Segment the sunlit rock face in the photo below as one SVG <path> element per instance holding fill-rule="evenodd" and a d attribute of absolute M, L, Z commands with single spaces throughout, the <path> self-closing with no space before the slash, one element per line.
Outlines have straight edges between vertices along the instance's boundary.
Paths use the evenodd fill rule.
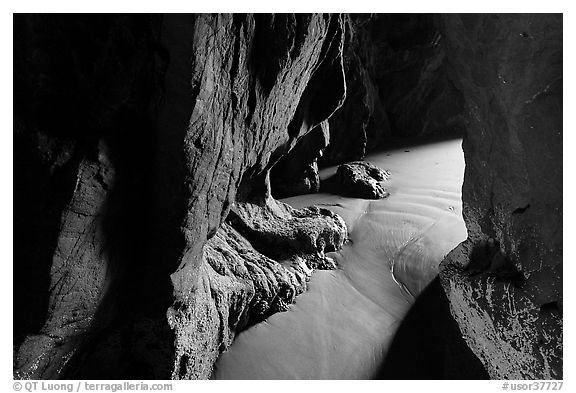
<path fill-rule="evenodd" d="M 241 231 L 250 228 L 251 244 L 257 244 L 258 240 L 281 239 L 292 244 L 292 258 L 295 263 L 300 249 L 305 260 L 311 251 L 322 255 L 325 246 L 334 249 L 342 247 L 346 232 L 339 218 L 319 212 L 299 213 L 280 208 L 270 198 L 269 171 L 278 159 L 292 149 L 300 138 L 328 118 L 341 104 L 345 96 L 342 54 L 344 25 L 340 15 L 233 15 L 198 16 L 192 21 L 177 21 L 167 26 L 166 37 L 177 36 L 182 44 L 193 48 L 194 59 L 188 68 L 168 69 L 176 81 L 185 80 L 189 83 L 176 83 L 167 90 L 168 99 L 190 94 L 190 85 L 193 89 L 193 106 L 185 108 L 190 116 L 184 127 L 173 130 L 181 135 L 183 143 L 166 156 L 181 155 L 184 166 L 182 182 L 166 186 L 184 186 L 183 195 L 184 208 L 181 226 L 184 243 L 177 270 L 172 276 L 175 302 L 168 312 L 168 321 L 175 334 L 175 352 L 173 378 L 208 378 L 217 357 L 231 342 L 229 330 L 234 333 L 252 305 L 264 306 L 263 316 L 270 306 L 294 298 L 293 279 L 277 278 L 275 271 L 286 269 L 279 265 L 272 269 L 263 264 L 264 274 L 271 276 L 266 283 L 272 293 L 266 295 L 245 291 L 238 292 L 227 289 L 237 281 L 233 275 L 223 282 L 209 276 L 215 265 L 207 263 L 203 256 L 205 241 L 215 235 L 229 214 L 241 219 L 230 221 Z M 315 234 L 302 236 L 295 230 L 283 235 L 285 230 L 304 216 L 308 218 L 307 227 Z M 195 26 L 187 42 L 177 30 L 182 23 Z M 172 117 L 166 113 L 160 115 L 160 122 L 172 130 Z M 169 52 L 180 61 L 188 60 L 178 52 Z M 250 206 L 250 214 L 241 214 L 245 206 Z M 227 252 L 223 251 L 222 263 L 227 261 Z M 275 296 L 282 296 L 283 301 L 274 302 Z M 319 224 L 317 234 L 315 220 L 326 224 Z M 308 248 L 307 239 L 315 239 Z M 256 292 L 264 290 L 256 284 Z M 290 269 L 283 274 L 290 277 Z M 221 300 L 220 294 L 230 300 Z"/>
<path fill-rule="evenodd" d="M 390 195 L 380 183 L 385 181 L 390 177 L 390 173 L 372 164 L 360 161 L 340 165 L 337 170 L 334 179 L 340 194 L 353 196 L 358 198 L 369 199 L 381 199 Z"/>
<path fill-rule="evenodd" d="M 469 346 L 481 360 L 492 378 L 537 379 L 562 378 L 562 15 L 451 15 L 442 18 L 447 57 L 450 63 L 452 79 L 465 98 L 467 125 L 463 147 L 466 163 L 465 177 L 462 192 L 464 216 L 469 235 L 467 240 L 449 254 L 442 264 L 440 276 L 450 301 L 451 310 Z"/>

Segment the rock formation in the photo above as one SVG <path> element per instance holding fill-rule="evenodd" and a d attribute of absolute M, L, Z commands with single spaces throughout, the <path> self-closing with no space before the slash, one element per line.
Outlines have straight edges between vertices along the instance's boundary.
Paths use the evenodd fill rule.
<path fill-rule="evenodd" d="M 328 120 L 302 138 L 296 147 L 280 160 L 273 170 L 272 189 L 274 196 L 282 198 L 320 191 L 320 181 L 317 167 L 331 165 L 364 158 L 367 151 L 379 145 L 385 136 L 391 133 L 384 105 L 381 103 L 374 71 L 375 67 L 377 48 L 370 36 L 369 26 L 374 16 L 361 14 L 359 15 L 345 15 L 344 20 L 346 28 L 343 55 L 344 71 L 346 82 L 346 100 L 338 111 Z"/>
<path fill-rule="evenodd" d="M 150 226 L 146 212 L 151 202 L 149 195 L 155 101 L 152 97 L 159 62 L 154 61 L 152 17 L 146 16 L 91 16 L 19 15 L 14 17 L 15 39 L 14 65 L 15 190 L 14 297 L 14 344 L 17 349 L 15 377 L 24 378 L 54 378 L 62 375 L 83 346 L 118 315 L 130 315 L 134 310 L 144 308 L 132 296 L 134 283 L 153 284 L 147 280 L 150 264 L 143 246 L 148 239 Z M 147 306 L 154 310 L 155 303 L 151 302 Z M 149 299 L 139 298 L 145 304 Z"/>
<path fill-rule="evenodd" d="M 182 226 L 184 245 L 177 270 L 172 276 L 175 300 L 168 313 L 169 322 L 176 334 L 174 378 L 205 378 L 210 375 L 213 362 L 231 341 L 220 339 L 231 326 L 227 315 L 216 315 L 206 263 L 202 257 L 205 241 L 214 235 L 231 211 L 246 221 L 250 217 L 238 214 L 241 204 L 249 204 L 255 221 L 247 223 L 246 227 L 253 227 L 252 235 L 256 236 L 259 222 L 255 217 L 268 214 L 270 189 L 268 175 L 270 168 L 297 143 L 298 139 L 325 120 L 340 106 L 345 94 L 341 54 L 342 48 L 343 23 L 340 17 L 327 15 L 299 16 L 288 15 L 230 16 L 196 16 L 192 45 L 196 60 L 192 65 L 192 85 L 198 92 L 187 128 L 180 129 L 185 142 L 178 150 L 184 161 L 185 208 Z M 236 305 L 242 310 L 241 302 L 250 302 L 249 294 L 225 305 Z M 310 247 L 322 252 L 324 234 Z M 292 218 L 288 211 L 278 212 L 278 219 L 287 221 Z M 321 231 L 342 231 L 341 227 L 327 224 Z M 309 215 L 308 225 L 313 223 L 313 215 Z M 177 89 L 186 89 L 187 85 L 178 85 Z M 268 233 L 264 242 L 274 236 Z M 272 231 L 269 225 L 264 231 Z M 312 251 L 306 246 L 305 253 Z M 183 93 L 175 89 L 174 94 Z"/>
<path fill-rule="evenodd" d="M 370 26 L 372 46 L 378 48 L 374 56 L 376 83 L 388 115 L 392 134 L 398 136 L 417 136 L 451 134 L 461 134 L 463 129 L 463 110 L 461 93 L 449 77 L 450 73 L 446 59 L 449 54 L 437 15 L 421 14 L 385 14 L 375 16 Z"/>
<path fill-rule="evenodd" d="M 558 15 L 468 15 L 443 17 L 443 30 L 454 81 L 465 97 L 467 125 L 463 149 L 467 161 L 462 195 L 468 240 L 452 251 L 442 264 L 440 276 L 450 302 L 451 310 L 467 343 L 483 363 L 492 379 L 554 379 L 562 377 L 562 16 Z"/>
<path fill-rule="evenodd" d="M 345 43 L 343 52 L 347 99 L 342 106 L 327 122 L 326 127 L 309 133 L 276 165 L 272 179 L 273 193 L 279 197 L 287 197 L 306 193 L 318 192 L 319 188 L 318 168 L 363 159 L 368 152 L 383 145 L 385 138 L 393 136 L 461 135 L 464 129 L 462 95 L 450 78 L 446 58 L 446 44 L 440 29 L 440 21 L 437 16 L 424 14 L 352 14 L 345 17 L 346 26 Z"/>
<path fill-rule="evenodd" d="M 21 338 L 16 361 L 16 378 L 52 378 L 93 374 L 89 366 L 106 357 L 117 365 L 116 375 L 130 376 L 135 371 L 117 359 L 141 352 L 117 332 L 143 330 L 142 326 L 158 326 L 153 342 L 167 342 L 173 334 L 171 377 L 178 378 L 208 378 L 217 355 L 228 346 L 237 330 L 286 307 L 303 288 L 312 267 L 334 267 L 322 254 L 342 246 L 347 233 L 341 218 L 323 209 L 293 210 L 270 197 L 269 172 L 276 162 L 293 148 L 302 137 L 328 119 L 346 98 L 342 61 L 344 22 L 340 15 L 312 15 L 195 15 L 84 17 L 19 16 L 15 24 L 21 36 L 15 61 L 24 67 L 15 79 L 22 87 L 16 101 L 17 148 L 39 158 L 38 170 L 22 161 L 22 173 L 35 169 L 21 183 L 65 182 L 67 195 L 47 195 L 44 204 L 62 206 L 50 218 L 59 235 L 45 246 L 45 254 L 18 255 L 14 264 L 35 267 L 37 255 L 42 255 L 48 283 L 35 316 L 20 310 L 25 325 L 17 332 Z M 253 248 L 265 243 L 288 245 L 282 255 L 266 255 Z M 110 342 L 111 337 L 121 337 L 107 352 L 97 348 L 97 342 Z M 73 111 L 60 128 L 56 122 L 66 105 Z M 164 375 L 167 365 L 140 365 L 161 370 L 155 375 Z M 71 163 L 59 181 L 53 173 Z M 51 64 L 52 58 L 59 58 L 62 64 Z M 172 291 L 166 279 L 171 274 Z"/>
<path fill-rule="evenodd" d="M 437 16 L 424 14 L 352 14 L 347 19 L 348 26 L 344 56 L 348 98 L 342 107 L 330 120 L 330 143 L 320 161 L 321 165 L 341 164 L 347 161 L 363 159 L 367 152 L 381 145 L 386 136 L 416 136 L 450 134 L 463 134 L 463 116 L 462 96 L 450 78 L 446 60 L 446 47 Z"/>
<path fill-rule="evenodd" d="M 492 378 L 562 378 L 562 30 L 562 17 L 558 15 L 457 16 L 405 15 L 376 15 L 366 19 L 351 17 L 357 32 L 355 44 L 348 47 L 345 65 L 361 64 L 369 77 L 358 84 L 352 79 L 362 72 L 347 73 L 349 97 L 354 97 L 355 85 L 365 89 L 351 100 L 330 120 L 331 144 L 337 152 L 338 138 L 351 133 L 365 146 L 365 126 L 372 118 L 369 101 L 385 107 L 391 134 L 396 135 L 422 135 L 465 131 L 466 136 L 463 146 L 467 164 L 463 190 L 464 214 L 470 238 L 450 254 L 444 263 L 441 274 L 443 285 L 449 295 L 452 311 L 468 343 L 483 363 Z M 322 162 L 338 161 L 329 146 Z M 357 55 L 364 45 L 370 45 L 368 58 Z M 368 100 L 369 91 L 378 93 L 380 102 Z M 348 121 L 340 132 L 337 121 L 341 118 Z M 360 158 L 364 153 L 360 147 L 354 157 Z"/>
<path fill-rule="evenodd" d="M 390 195 L 384 188 L 381 183 L 389 178 L 390 174 L 374 165 L 366 162 L 358 161 L 340 165 L 337 170 L 335 175 L 327 181 L 326 190 L 341 195 L 352 197 L 367 199 L 381 199 Z"/>
<path fill-rule="evenodd" d="M 377 16 L 364 14 L 350 15 L 346 18 L 347 25 L 344 55 L 344 63 L 347 91 L 347 99 L 340 110 L 329 120 L 330 126 L 330 142 L 321 160 L 321 165 L 338 164 L 353 160 L 363 159 L 368 150 L 375 148 L 381 143 L 384 137 L 391 134 L 386 108 L 382 102 L 378 85 L 376 71 L 377 67 L 379 48 L 372 38 L 370 29 Z"/>
<path fill-rule="evenodd" d="M 282 157 L 272 170 L 271 183 L 272 192 L 274 197 L 281 198 L 317 192 L 320 190 L 320 180 L 318 170 L 318 160 L 330 142 L 330 134 L 328 121 L 324 121 L 317 127 L 304 136 L 290 152 L 286 156 Z"/>
<path fill-rule="evenodd" d="M 462 198 L 469 237 L 442 262 L 440 277 L 454 317 L 466 341 L 493 378 L 562 378 L 562 15 L 434 15 L 220 14 L 212 15 L 102 15 L 98 16 L 16 15 L 14 21 L 14 324 L 15 378 L 209 378 L 217 356 L 228 347 L 239 331 L 287 308 L 306 287 L 312 270 L 336 267 L 324 253 L 342 248 L 348 234 L 342 218 L 316 206 L 297 211 L 273 198 L 320 190 L 318 166 L 360 159 L 387 135 L 418 135 L 465 130 L 466 171 Z M 337 177 L 350 187 L 364 186 L 363 198 L 386 196 L 381 184 L 387 173 L 357 163 L 342 166 Z"/>

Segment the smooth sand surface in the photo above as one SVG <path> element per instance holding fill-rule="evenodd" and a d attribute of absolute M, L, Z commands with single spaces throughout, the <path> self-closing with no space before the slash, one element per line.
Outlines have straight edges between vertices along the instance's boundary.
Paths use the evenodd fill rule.
<path fill-rule="evenodd" d="M 391 196 L 382 200 L 365 200 L 326 194 L 315 194 L 288 198 L 283 201 L 297 208 L 313 205 L 325 207 L 341 215 L 348 225 L 351 242 L 338 252 L 328 254 L 339 263 L 339 271 L 314 271 L 307 291 L 298 297 L 289 311 L 277 314 L 239 334 L 229 350 L 222 354 L 215 367 L 214 379 L 370 379 L 378 372 L 396 330 L 417 296 L 437 275 L 438 265 L 447 253 L 467 237 L 461 211 L 461 190 L 464 168 L 464 160 L 460 138 L 410 146 L 403 146 L 368 156 L 365 160 L 391 172 L 391 178 L 384 184 Z M 322 179 L 331 176 L 336 168 L 327 168 L 321 172 Z"/>

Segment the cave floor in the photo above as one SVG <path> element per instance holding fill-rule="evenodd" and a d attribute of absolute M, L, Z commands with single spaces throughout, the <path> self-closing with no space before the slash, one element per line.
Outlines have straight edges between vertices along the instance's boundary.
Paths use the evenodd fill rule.
<path fill-rule="evenodd" d="M 382 364 L 397 328 L 418 295 L 436 277 L 439 263 L 448 252 L 466 238 L 467 232 L 462 217 L 461 192 L 464 170 L 464 159 L 460 139 L 419 141 L 417 145 L 405 141 L 385 151 L 369 155 L 365 160 L 391 172 L 391 177 L 384 185 L 391 195 L 383 200 L 367 200 L 327 194 L 304 195 L 282 200 L 296 208 L 314 205 L 325 207 L 342 216 L 348 225 L 350 242 L 341 251 L 328 254 L 338 262 L 340 269 L 333 271 L 314 271 L 307 291 L 298 297 L 289 311 L 277 314 L 239 334 L 229 350 L 222 354 L 216 365 L 213 377 L 217 379 L 369 379 L 374 377 Z M 335 167 L 321 170 L 321 178 L 331 177 L 336 171 Z"/>

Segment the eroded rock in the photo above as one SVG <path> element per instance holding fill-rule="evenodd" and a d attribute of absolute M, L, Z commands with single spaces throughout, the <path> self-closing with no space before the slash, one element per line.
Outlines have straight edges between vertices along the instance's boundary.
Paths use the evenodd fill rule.
<path fill-rule="evenodd" d="M 334 181 L 336 189 L 343 195 L 367 199 L 379 199 L 386 198 L 389 194 L 380 183 L 389 178 L 389 173 L 368 162 L 358 161 L 338 166 Z"/>
<path fill-rule="evenodd" d="M 304 289 L 313 268 L 334 268 L 324 252 L 340 249 L 347 235 L 341 218 L 322 209 L 294 210 L 270 198 L 269 172 L 287 173 L 287 189 L 310 192 L 318 190 L 317 155 L 327 144 L 327 118 L 334 136 L 326 163 L 343 160 L 343 152 L 359 159 L 383 132 L 415 135 L 460 128 L 462 93 L 467 107 L 466 170 L 463 199 L 469 239 L 452 252 L 442 265 L 441 278 L 454 315 L 467 342 L 493 378 L 562 378 L 562 16 L 489 15 L 405 17 L 395 25 L 378 22 L 378 30 L 359 15 L 346 39 L 349 44 L 343 59 L 347 23 L 341 15 L 299 14 L 228 15 L 100 16 L 18 16 L 15 22 L 15 214 L 25 223 L 15 224 L 15 377 L 41 379 L 71 376 L 209 378 L 215 359 L 242 329 L 288 307 Z M 344 188 L 363 198 L 383 197 L 385 174 L 358 163 L 340 171 Z M 349 99 L 339 118 L 332 116 L 345 99 L 344 69 L 348 72 Z"/>
<path fill-rule="evenodd" d="M 192 64 L 192 73 L 185 67 L 174 69 L 174 73 L 185 80 L 191 76 L 196 92 L 190 92 L 189 84 L 175 83 L 167 97 L 189 96 L 194 104 L 189 118 L 182 117 L 183 127 L 174 122 L 174 117 L 160 116 L 185 141 L 183 146 L 173 145 L 173 153 L 164 158 L 171 161 L 180 156 L 183 164 L 182 183 L 166 183 L 167 188 L 183 198 L 175 201 L 184 219 L 179 222 L 183 239 L 178 269 L 171 276 L 174 288 L 174 301 L 169 313 L 169 320 L 176 336 L 173 378 L 209 378 L 216 355 L 229 345 L 229 335 L 220 336 L 218 332 L 236 333 L 236 326 L 230 324 L 222 308 L 236 309 L 235 302 L 246 303 L 247 296 L 231 290 L 221 296 L 228 300 L 214 301 L 211 285 L 215 280 L 204 258 L 204 243 L 217 234 L 225 219 L 231 214 L 248 224 L 240 229 L 253 238 L 248 239 L 254 246 L 259 241 L 278 241 L 291 244 L 294 255 L 316 253 L 330 244 L 331 231 L 341 231 L 333 227 L 312 237 L 303 229 L 292 234 L 282 232 L 290 228 L 289 215 L 300 219 L 313 229 L 315 220 L 324 220 L 324 215 L 315 213 L 312 219 L 272 206 L 268 202 L 270 198 L 269 173 L 271 168 L 298 143 L 301 138 L 328 118 L 341 104 L 345 96 L 342 56 L 344 23 L 339 15 L 283 15 L 199 15 L 194 20 L 194 32 L 190 44 L 196 59 Z M 281 302 L 248 303 L 267 310 L 281 309 Z M 267 218 L 273 220 L 276 213 L 284 215 L 275 228 L 265 223 Z M 274 269 L 265 268 L 268 279 L 272 279 Z M 186 64 L 187 58 L 175 52 L 174 56 Z M 304 236 L 297 240 L 290 236 L 298 233 Z M 246 208 L 253 217 L 242 215 Z M 257 223 L 269 226 L 258 230 Z M 319 244 L 308 244 L 311 239 Z"/>
<path fill-rule="evenodd" d="M 451 310 L 467 343 L 482 362 L 492 379 L 561 379 L 563 351 L 562 292 L 562 15 L 501 15 L 452 15 L 443 17 L 445 39 L 454 82 L 464 95 L 467 108 L 467 130 L 463 145 L 466 167 L 462 192 L 463 213 L 468 231 L 468 239 L 451 252 L 441 264 L 440 276 L 451 305 Z"/>
<path fill-rule="evenodd" d="M 299 210 L 295 209 L 284 203 L 269 199 L 263 207 L 252 203 L 236 203 L 230 212 L 229 220 L 253 245 L 272 257 L 280 260 L 288 258 L 297 253 L 304 257 L 312 267 L 327 266 L 332 267 L 333 263 L 324 253 L 339 250 L 347 238 L 347 231 L 345 223 L 341 217 L 327 209 L 316 207 L 310 207 Z"/>
<path fill-rule="evenodd" d="M 379 145 L 385 136 L 390 136 L 391 130 L 386 109 L 381 99 L 381 93 L 378 84 L 378 63 L 379 43 L 373 40 L 371 31 L 372 25 L 377 17 L 373 14 L 352 14 L 347 16 L 346 21 L 347 25 L 344 55 L 344 63 L 347 91 L 347 99 L 340 110 L 329 120 L 330 126 L 330 143 L 319 161 L 322 166 L 340 164 L 348 161 L 363 159 L 368 151 Z"/>
<path fill-rule="evenodd" d="M 14 378 L 53 379 L 63 377 L 79 353 L 91 343 L 96 333 L 114 320 L 120 324 L 127 311 L 139 309 L 142 302 L 152 309 L 151 302 L 142 301 L 142 292 L 135 290 L 151 259 L 144 258 L 140 241 L 147 238 L 150 221 L 143 212 L 150 208 L 149 195 L 152 134 L 155 110 L 153 87 L 159 63 L 155 61 L 153 17 L 149 15 L 76 16 L 23 14 L 15 17 L 15 87 L 15 209 L 14 302 L 14 344 L 16 348 Z M 126 271 L 130 271 L 130 279 L 126 280 Z"/>
<path fill-rule="evenodd" d="M 318 208 L 294 209 L 270 198 L 265 206 L 248 203 L 238 203 L 232 208 L 230 216 L 217 232 L 206 244 L 200 269 L 200 284 L 189 298 L 175 303 L 168 311 L 168 320 L 176 335 L 176 353 L 175 366 L 172 377 L 177 379 L 206 378 L 211 374 L 213 365 L 219 354 L 229 347 L 238 331 L 260 321 L 277 312 L 287 311 L 297 296 L 306 290 L 308 280 L 314 268 L 335 268 L 334 261 L 324 255 L 324 251 L 333 251 L 341 248 L 347 237 L 347 231 L 343 219 L 330 211 Z"/>
<path fill-rule="evenodd" d="M 265 214 L 270 191 L 267 179 L 271 168 L 306 135 L 332 115 L 346 98 L 342 60 L 344 25 L 342 16 L 329 14 L 183 15 L 74 17 L 24 16 L 16 19 L 19 40 L 15 50 L 17 91 L 15 109 L 18 150 L 27 153 L 17 165 L 25 185 L 39 179 L 45 184 L 70 185 L 54 204 L 50 197 L 24 199 L 50 206 L 50 230 L 39 225 L 34 238 L 50 235 L 55 238 L 42 246 L 42 266 L 31 253 L 19 252 L 14 264 L 26 266 L 17 276 L 24 283 L 27 271 L 41 266 L 42 298 L 28 316 L 23 306 L 18 319 L 16 377 L 41 379 L 84 375 L 140 377 L 143 369 L 164 376 L 167 367 L 175 378 L 209 378 L 215 356 L 226 348 L 235 333 L 250 321 L 284 309 L 304 287 L 309 270 L 304 258 L 313 266 L 322 265 L 324 251 L 338 246 L 343 228 L 323 211 L 295 212 L 281 206 L 276 222 L 282 230 L 294 225 L 294 232 L 250 232 L 255 245 L 258 237 L 293 245 L 288 260 L 276 260 L 262 254 L 225 221 L 235 203 L 251 203 Z M 137 367 L 126 359 L 144 353 L 149 341 L 124 339 L 123 334 L 139 331 L 152 320 L 161 346 L 175 336 L 171 366 L 145 364 L 154 360 L 143 356 Z M 39 156 L 39 163 L 30 176 L 27 158 Z M 35 138 L 47 134 L 49 141 L 35 146 Z M 16 247 L 23 251 L 28 239 L 22 235 Z M 95 372 L 98 362 L 116 365 Z M 97 347 L 111 342 L 113 350 L 105 351 Z M 64 181 L 55 183 L 52 173 L 62 175 Z M 170 358 L 170 348 L 164 348 L 162 359 Z M 302 236 L 302 247 L 290 236 Z M 30 190 L 43 192 L 43 184 Z M 24 202 L 17 212 L 28 211 Z"/>
<path fill-rule="evenodd" d="M 299 195 L 318 192 L 320 188 L 320 180 L 318 170 L 318 159 L 323 156 L 323 151 L 329 143 L 330 138 L 328 121 L 324 121 L 318 126 L 300 139 L 294 148 L 275 165 L 271 173 L 271 184 L 273 196 L 277 198 L 284 198 Z"/>
<path fill-rule="evenodd" d="M 16 361 L 16 369 L 15 378 L 34 379 L 45 378 L 62 373 L 64 367 L 74 354 L 77 348 L 87 338 L 82 335 L 91 328 L 95 313 L 107 289 L 106 278 L 108 271 L 108 243 L 105 238 L 104 227 L 104 218 L 108 212 L 106 204 L 108 193 L 115 179 L 115 173 L 108 160 L 105 147 L 101 146 L 98 162 L 82 161 L 79 166 L 77 182 L 72 199 L 63 214 L 61 224 L 63 229 L 59 236 L 50 271 L 51 280 L 49 304 L 50 308 L 44 325 L 38 334 L 28 335 L 20 347 Z"/>
<path fill-rule="evenodd" d="M 454 86 L 446 59 L 448 49 L 441 28 L 441 21 L 439 15 L 421 14 L 350 14 L 347 19 L 348 25 L 344 55 L 348 98 L 342 107 L 330 120 L 330 143 L 320 161 L 320 167 L 344 163 L 348 161 L 364 159 L 366 153 L 385 142 L 385 138 L 391 136 L 462 135 L 464 127 L 464 111 L 462 93 Z"/>
<path fill-rule="evenodd" d="M 439 15 L 427 14 L 380 14 L 374 16 L 369 25 L 370 38 L 377 49 L 374 53 L 376 85 L 382 93 L 382 102 L 387 111 L 392 135 L 400 136 L 413 136 L 462 134 L 464 126 L 464 111 L 462 95 L 450 78 L 450 70 L 445 56 L 450 53 L 441 28 L 441 20 Z"/>

